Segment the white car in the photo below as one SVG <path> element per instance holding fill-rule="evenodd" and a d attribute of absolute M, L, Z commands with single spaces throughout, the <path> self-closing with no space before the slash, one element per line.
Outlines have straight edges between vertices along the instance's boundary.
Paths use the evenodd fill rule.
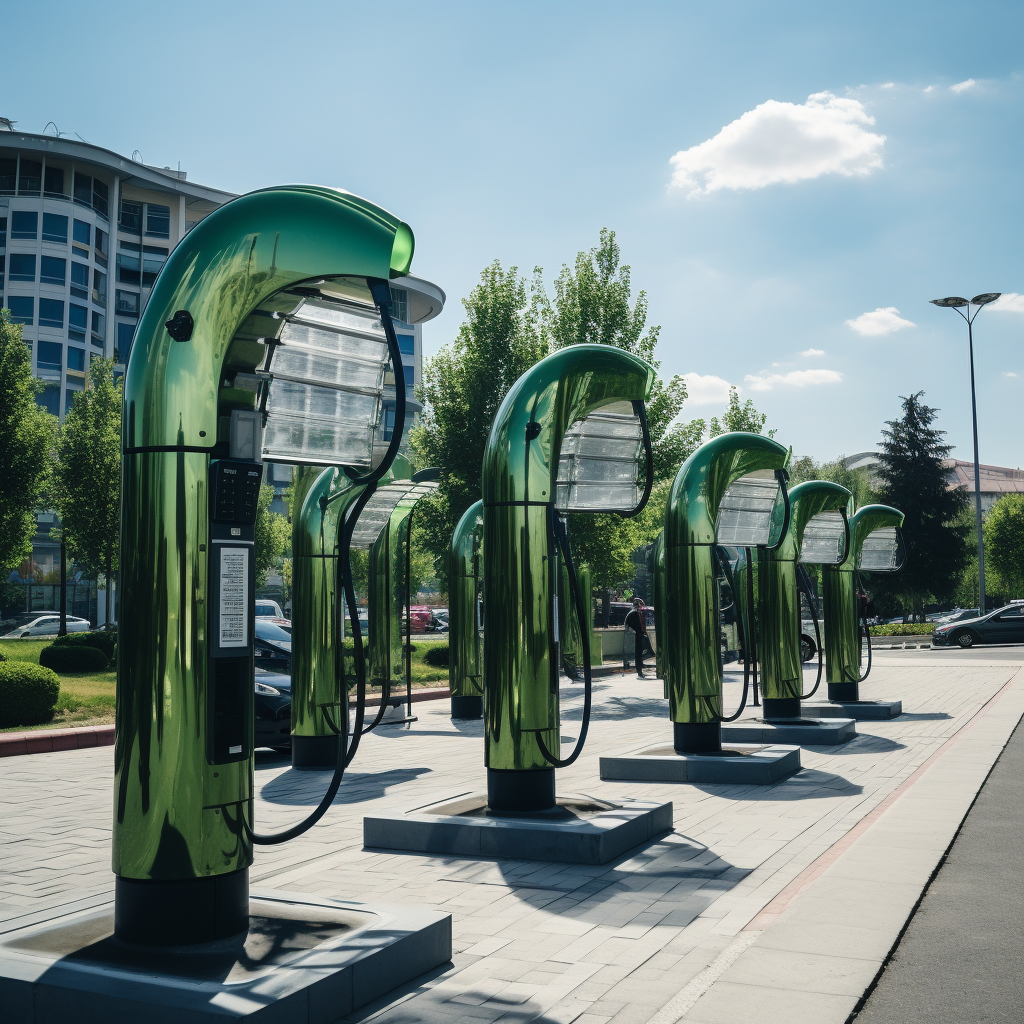
<path fill-rule="evenodd" d="M 266 599 L 258 599 L 255 603 L 255 610 L 254 614 L 256 618 L 266 618 L 283 619 L 286 621 L 283 611 L 278 603 L 272 600 Z"/>
<path fill-rule="evenodd" d="M 60 627 L 60 614 L 55 612 L 34 613 L 23 613 L 15 617 L 15 628 L 2 638 L 6 639 L 44 637 L 57 635 Z M 66 627 L 68 632 L 78 632 L 89 631 L 91 627 L 88 619 L 66 615 Z"/>

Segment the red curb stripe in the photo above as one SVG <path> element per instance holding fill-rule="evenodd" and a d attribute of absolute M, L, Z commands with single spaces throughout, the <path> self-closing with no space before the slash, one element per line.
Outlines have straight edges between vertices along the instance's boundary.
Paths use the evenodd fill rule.
<path fill-rule="evenodd" d="M 111 724 L 98 726 L 53 730 L 44 730 L 16 733 L 0 734 L 0 757 L 16 756 L 110 745 L 114 743 L 115 726 Z"/>

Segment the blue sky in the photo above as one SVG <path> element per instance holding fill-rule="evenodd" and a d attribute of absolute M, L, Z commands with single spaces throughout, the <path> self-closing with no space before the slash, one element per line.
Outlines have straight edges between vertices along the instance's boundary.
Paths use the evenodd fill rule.
<path fill-rule="evenodd" d="M 966 327 L 954 312 L 929 306 L 928 298 L 991 291 L 1024 294 L 1021 179 L 1024 5 L 1012 2 L 706 3 L 459 2 L 364 4 L 293 2 L 65 3 L 12 5 L 5 13 L 0 112 L 31 132 L 54 120 L 60 130 L 157 165 L 182 165 L 192 180 L 237 192 L 282 182 L 311 181 L 348 188 L 387 207 L 412 224 L 418 240 L 414 271 L 446 289 L 449 307 L 425 329 L 428 354 L 455 335 L 466 296 L 486 262 L 544 268 L 549 284 L 562 263 L 595 244 L 601 227 L 615 228 L 636 288 L 649 292 L 651 322 L 660 324 L 662 371 L 691 374 L 687 417 L 719 413 L 724 382 L 738 384 L 797 453 L 828 458 L 873 447 L 883 421 L 899 413 L 898 396 L 923 389 L 961 458 L 971 458 Z M 1024 394 L 1024 298 L 981 312 L 976 341 L 982 461 L 1024 466 L 1020 409 Z"/>

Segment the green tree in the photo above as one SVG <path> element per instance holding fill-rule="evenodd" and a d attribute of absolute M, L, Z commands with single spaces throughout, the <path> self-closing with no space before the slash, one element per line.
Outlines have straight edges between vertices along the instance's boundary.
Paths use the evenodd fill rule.
<path fill-rule="evenodd" d="M 274 498 L 274 489 L 272 485 L 264 483 L 260 488 L 254 532 L 255 584 L 257 590 L 265 586 L 270 571 L 277 566 L 291 540 L 291 529 L 286 517 L 271 510 L 271 505 Z"/>
<path fill-rule="evenodd" d="M 850 490 L 853 495 L 855 509 L 874 501 L 867 470 L 860 468 L 851 470 L 846 467 L 845 456 L 820 464 L 809 456 L 804 456 L 793 461 L 790 467 L 790 477 L 789 486 L 793 487 L 802 482 L 813 480 L 824 480 L 840 484 Z"/>
<path fill-rule="evenodd" d="M 767 414 L 761 413 L 754 407 L 753 401 L 749 399 L 741 406 L 737 389 L 730 385 L 729 392 L 728 407 L 721 420 L 716 417 L 712 417 L 709 424 L 709 437 L 713 438 L 727 432 L 743 431 L 757 434 L 761 434 L 767 420 Z M 773 439 L 777 430 L 773 429 L 768 431 L 767 436 Z"/>
<path fill-rule="evenodd" d="M 417 393 L 425 408 L 419 426 L 412 431 L 411 446 L 421 465 L 437 467 L 441 472 L 438 492 L 418 503 L 416 516 L 423 529 L 426 543 L 441 568 L 453 531 L 465 509 L 479 498 L 482 458 L 494 415 L 511 386 L 528 369 L 547 353 L 548 347 L 541 306 L 542 290 L 537 270 L 531 287 L 515 266 L 505 270 L 497 259 L 482 271 L 480 281 L 463 303 L 467 316 L 454 340 L 426 363 Z"/>
<path fill-rule="evenodd" d="M 952 597 L 968 561 L 968 531 L 965 527 L 963 513 L 969 500 L 963 488 L 949 489 L 943 460 L 948 457 L 951 447 L 943 442 L 945 432 L 932 427 L 938 411 L 922 403 L 923 391 L 901 398 L 903 414 L 901 418 L 887 422 L 882 434 L 877 501 L 897 508 L 905 514 L 903 533 L 906 549 L 906 559 L 903 569 L 893 576 L 873 576 L 872 590 L 903 605 L 905 613 L 921 619 L 925 602 L 931 599 L 942 602 Z"/>
<path fill-rule="evenodd" d="M 1024 597 L 1024 494 L 1006 494 L 994 504 L 983 523 L 986 571 L 986 588 L 1002 594 L 1006 600 Z"/>
<path fill-rule="evenodd" d="M 118 567 L 119 548 L 123 381 L 114 377 L 112 359 L 92 358 L 86 388 L 77 395 L 71 409 L 67 411 L 57 439 L 53 497 L 61 523 L 62 536 L 70 553 L 81 563 L 105 576 L 105 621 L 111 621 L 111 580 Z"/>
<path fill-rule="evenodd" d="M 31 552 L 31 541 L 36 529 L 35 515 L 47 484 L 51 466 L 50 454 L 54 442 L 57 420 L 37 404 L 35 397 L 40 385 L 32 376 L 30 352 L 22 338 L 22 327 L 11 321 L 8 309 L 0 311 L 0 578 L 5 579 Z"/>

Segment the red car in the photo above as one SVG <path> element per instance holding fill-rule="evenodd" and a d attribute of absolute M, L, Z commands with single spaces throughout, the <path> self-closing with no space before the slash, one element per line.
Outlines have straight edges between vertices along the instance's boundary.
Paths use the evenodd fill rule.
<path fill-rule="evenodd" d="M 411 631 L 414 633 L 424 633 L 428 631 L 432 621 L 431 609 L 427 606 L 410 606 L 410 615 Z"/>

